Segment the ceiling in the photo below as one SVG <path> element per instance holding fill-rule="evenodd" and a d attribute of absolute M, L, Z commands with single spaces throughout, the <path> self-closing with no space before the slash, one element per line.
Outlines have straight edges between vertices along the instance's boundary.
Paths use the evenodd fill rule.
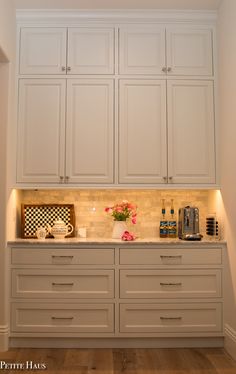
<path fill-rule="evenodd" d="M 214 10 L 218 9 L 219 5 L 222 0 L 14 0 L 16 8 L 21 9 L 173 9 L 204 10 Z"/>

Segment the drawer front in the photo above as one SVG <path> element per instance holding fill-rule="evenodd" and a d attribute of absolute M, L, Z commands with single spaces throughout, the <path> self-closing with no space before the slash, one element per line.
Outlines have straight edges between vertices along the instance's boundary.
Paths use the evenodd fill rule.
<path fill-rule="evenodd" d="M 120 248 L 120 264 L 123 265 L 190 265 L 218 265 L 222 263 L 222 255 L 221 248 L 203 248 L 200 247 L 196 248 L 186 248 L 176 249 L 170 248 L 166 249 L 154 248 Z"/>
<path fill-rule="evenodd" d="M 221 303 L 215 303 L 197 304 L 191 303 L 193 304 L 120 304 L 120 332 L 131 332 L 135 333 L 139 332 L 146 333 L 175 332 L 177 333 L 192 332 L 222 332 L 222 318 Z"/>
<path fill-rule="evenodd" d="M 35 249 L 19 248 L 12 248 L 12 264 L 19 265 L 110 265 L 114 264 L 114 248 L 96 249 L 85 248 L 83 249 L 61 249 L 39 248 Z"/>
<path fill-rule="evenodd" d="M 106 332 L 114 332 L 114 308 L 113 304 L 66 304 L 68 305 L 62 304 L 30 303 L 12 303 L 12 331 L 17 332 L 72 332 L 70 333 L 79 332 L 91 333 Z"/>
<path fill-rule="evenodd" d="M 120 270 L 120 297 L 124 298 L 198 298 L 221 297 L 222 290 L 221 283 L 221 270 L 212 269 L 208 270 L 131 270 Z"/>
<path fill-rule="evenodd" d="M 17 269 L 12 271 L 12 297 L 33 298 L 80 298 L 110 298 L 114 297 L 114 270 L 79 270 L 75 271 L 69 270 L 63 270 L 63 274 L 61 270 Z"/>

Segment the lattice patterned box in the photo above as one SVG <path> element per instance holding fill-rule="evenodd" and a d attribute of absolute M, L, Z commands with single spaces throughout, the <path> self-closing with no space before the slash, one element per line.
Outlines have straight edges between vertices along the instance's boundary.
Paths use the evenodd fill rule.
<path fill-rule="evenodd" d="M 21 234 L 22 238 L 36 238 L 36 233 L 37 229 L 41 226 L 46 228 L 48 223 L 52 228 L 54 221 L 59 218 L 64 221 L 66 225 L 69 223 L 75 228 L 75 223 L 74 204 L 53 204 L 49 205 L 43 204 L 38 205 L 34 204 L 22 204 L 21 215 Z M 67 236 L 68 237 L 74 236 L 74 232 Z M 49 233 L 46 237 L 52 237 Z"/>

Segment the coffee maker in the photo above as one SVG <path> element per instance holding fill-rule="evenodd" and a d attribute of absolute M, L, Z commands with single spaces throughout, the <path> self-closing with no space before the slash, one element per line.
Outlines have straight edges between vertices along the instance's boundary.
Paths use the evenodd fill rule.
<path fill-rule="evenodd" d="M 180 239 L 187 240 L 201 240 L 202 236 L 199 232 L 199 208 L 195 207 L 186 206 L 185 208 L 180 208 L 179 210 L 178 227 L 178 236 Z"/>

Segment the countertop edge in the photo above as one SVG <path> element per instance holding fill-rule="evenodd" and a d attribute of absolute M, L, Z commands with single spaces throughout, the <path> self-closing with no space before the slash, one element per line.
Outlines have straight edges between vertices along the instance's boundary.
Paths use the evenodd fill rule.
<path fill-rule="evenodd" d="M 164 238 L 165 239 L 157 238 L 139 238 L 132 241 L 125 241 L 117 239 L 105 238 L 88 238 L 84 239 L 75 237 L 77 238 L 55 239 L 46 239 L 42 240 L 36 239 L 24 239 L 18 238 L 13 240 L 9 240 L 7 243 L 8 246 L 20 245 L 20 246 L 24 245 L 39 246 L 64 246 L 99 245 L 123 246 L 154 245 L 179 245 L 183 246 L 204 245 L 225 245 L 227 241 L 223 240 L 209 240 L 203 239 L 200 241 L 187 241 L 187 240 Z"/>

